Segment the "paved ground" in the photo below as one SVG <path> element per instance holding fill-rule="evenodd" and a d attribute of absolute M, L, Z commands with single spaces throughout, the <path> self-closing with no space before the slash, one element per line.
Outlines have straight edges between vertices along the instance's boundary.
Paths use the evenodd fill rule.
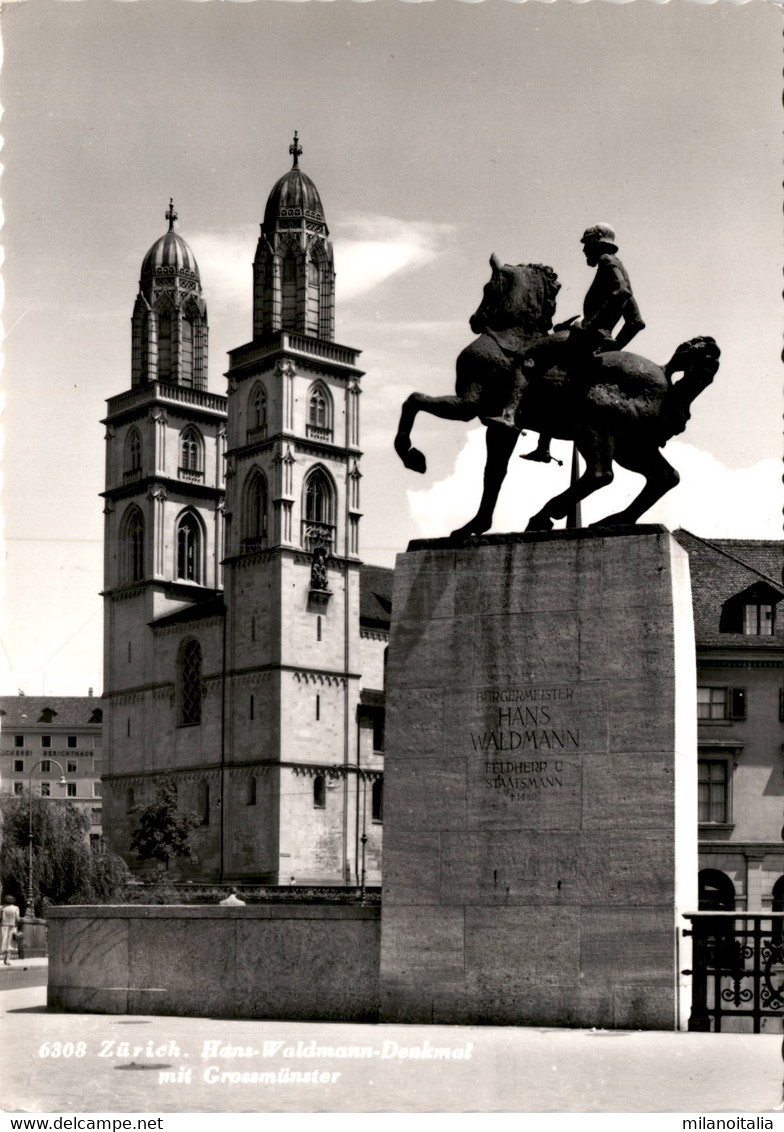
<path fill-rule="evenodd" d="M 45 960 L 28 960 L 0 972 L 1 1048 L 3 1065 L 2 1108 L 7 1112 L 113 1113 L 222 1112 L 600 1112 L 771 1113 L 782 1097 L 781 1037 L 774 1035 L 721 1035 L 485 1027 L 365 1026 L 361 1025 L 57 1014 L 45 1007 Z M 370 1057 L 346 1057 L 350 1046 L 372 1052 Z M 10 985 L 23 976 L 39 981 L 37 986 Z M 450 1058 L 427 1056 L 437 1048 L 450 1050 Z M 315 1056 L 319 1047 L 332 1047 L 332 1056 Z"/>

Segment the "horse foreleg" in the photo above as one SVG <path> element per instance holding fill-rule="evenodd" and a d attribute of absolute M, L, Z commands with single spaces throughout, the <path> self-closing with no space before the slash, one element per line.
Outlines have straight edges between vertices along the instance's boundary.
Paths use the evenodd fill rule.
<path fill-rule="evenodd" d="M 459 539 L 484 533 L 491 527 L 494 511 L 500 490 L 506 475 L 507 467 L 519 434 L 505 425 L 488 424 L 486 434 L 486 443 L 487 453 L 483 484 L 483 493 L 479 508 L 475 517 L 462 527 L 452 532 L 451 538 Z"/>
<path fill-rule="evenodd" d="M 426 471 L 426 459 L 423 453 L 411 445 L 411 433 L 417 414 L 422 411 L 441 418 L 451 420 L 468 421 L 478 416 L 475 404 L 461 400 L 457 395 L 434 397 L 418 393 L 412 393 L 403 404 L 398 429 L 394 442 L 394 448 L 407 468 L 422 473 Z"/>
<path fill-rule="evenodd" d="M 630 449 L 617 452 L 615 458 L 621 466 L 645 476 L 646 482 L 641 492 L 623 511 L 613 514 L 593 525 L 599 527 L 626 525 L 633 524 L 666 493 L 677 485 L 680 479 L 678 472 L 669 464 L 657 447 L 644 447 L 639 450 Z"/>
<path fill-rule="evenodd" d="M 526 528 L 527 531 L 550 530 L 553 525 L 553 520 L 563 518 L 578 503 L 596 491 L 612 482 L 613 478 L 612 464 L 614 444 L 611 437 L 591 433 L 579 438 L 578 449 L 586 463 L 585 472 L 565 491 L 554 497 L 536 514 L 531 518 Z"/>

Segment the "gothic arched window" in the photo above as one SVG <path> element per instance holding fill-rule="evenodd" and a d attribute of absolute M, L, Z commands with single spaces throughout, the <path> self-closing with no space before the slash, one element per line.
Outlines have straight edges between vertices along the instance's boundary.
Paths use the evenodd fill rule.
<path fill-rule="evenodd" d="M 185 726 L 201 723 L 202 681 L 202 656 L 200 644 L 194 638 L 184 642 L 181 647 L 179 661 L 180 710 L 180 725 Z"/>
<path fill-rule="evenodd" d="M 324 775 L 318 775 L 314 778 L 313 785 L 313 804 L 315 808 L 325 808 L 326 804 L 326 781 Z"/>
<path fill-rule="evenodd" d="M 304 492 L 304 517 L 303 544 L 311 553 L 316 545 L 322 545 L 328 550 L 333 541 L 334 531 L 335 493 L 331 480 L 323 469 L 315 468 L 306 480 Z"/>
<path fill-rule="evenodd" d="M 201 559 L 202 555 L 202 534 L 200 525 L 195 515 L 191 512 L 186 512 L 179 521 L 177 528 L 177 579 L 200 583 L 202 579 Z"/>
<path fill-rule="evenodd" d="M 200 475 L 203 471 L 203 440 L 201 435 L 195 427 L 189 425 L 182 433 L 180 437 L 180 472 Z"/>
<path fill-rule="evenodd" d="M 158 312 L 157 343 L 157 378 L 162 381 L 170 381 L 174 378 L 173 370 L 172 325 L 172 313 L 167 307 Z"/>
<path fill-rule="evenodd" d="M 137 506 L 133 505 L 126 511 L 123 521 L 121 532 L 121 581 L 127 583 L 143 580 L 145 566 L 144 557 L 145 532 L 143 515 Z"/>
<path fill-rule="evenodd" d="M 282 330 L 297 330 L 297 261 L 292 251 L 283 258 L 282 269 L 282 288 L 281 299 Z"/>
<path fill-rule="evenodd" d="M 130 479 L 135 478 L 140 474 L 142 461 L 142 447 L 141 436 L 136 428 L 132 428 L 126 436 L 125 451 L 124 470 L 126 478 Z"/>
<path fill-rule="evenodd" d="M 261 383 L 257 383 L 251 392 L 248 405 L 248 432 L 259 430 L 257 436 L 266 435 L 267 425 L 267 397 L 265 388 Z"/>
<path fill-rule="evenodd" d="M 322 382 L 318 382 L 311 387 L 308 398 L 308 433 L 323 439 L 329 439 L 332 431 L 332 398 L 326 386 Z"/>
<path fill-rule="evenodd" d="M 250 550 L 267 545 L 268 499 L 267 482 L 262 472 L 257 469 L 249 477 L 246 485 L 245 496 L 245 504 L 243 518 L 243 548 Z"/>

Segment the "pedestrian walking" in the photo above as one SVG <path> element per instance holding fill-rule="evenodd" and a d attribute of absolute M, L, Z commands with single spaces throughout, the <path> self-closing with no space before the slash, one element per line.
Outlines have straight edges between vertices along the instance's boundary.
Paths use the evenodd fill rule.
<path fill-rule="evenodd" d="M 7 895 L 4 899 L 1 928 L 2 936 L 0 943 L 0 954 L 5 965 L 10 965 L 9 955 L 14 948 L 14 944 L 17 934 L 17 927 L 20 917 L 20 913 L 13 896 Z"/>

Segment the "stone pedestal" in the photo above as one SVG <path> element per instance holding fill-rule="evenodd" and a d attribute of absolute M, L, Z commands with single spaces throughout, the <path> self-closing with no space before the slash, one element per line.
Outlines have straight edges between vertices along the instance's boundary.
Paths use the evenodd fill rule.
<path fill-rule="evenodd" d="M 380 1017 L 389 1022 L 556 1025 L 672 1029 L 685 1024 L 678 971 L 689 959 L 678 952 L 679 912 L 696 907 L 697 850 L 695 653 L 687 556 L 664 527 L 646 526 L 610 532 L 566 531 L 542 535 L 486 536 L 468 549 L 418 542 L 397 559 L 388 663 Z"/>

